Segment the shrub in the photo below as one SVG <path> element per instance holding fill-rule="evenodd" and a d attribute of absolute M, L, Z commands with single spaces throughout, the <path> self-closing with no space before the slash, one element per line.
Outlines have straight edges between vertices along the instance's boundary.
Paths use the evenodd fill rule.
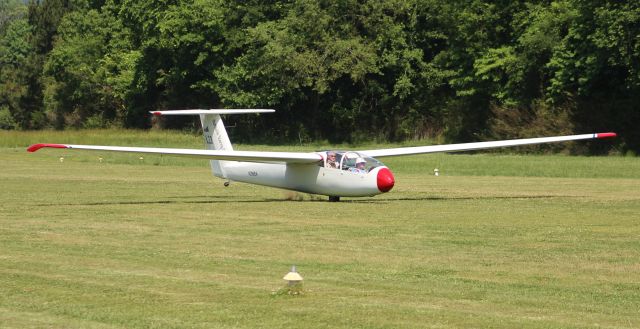
<path fill-rule="evenodd" d="M 7 130 L 12 130 L 16 128 L 17 124 L 12 115 L 8 107 L 7 106 L 4 106 L 0 107 L 0 129 Z"/>

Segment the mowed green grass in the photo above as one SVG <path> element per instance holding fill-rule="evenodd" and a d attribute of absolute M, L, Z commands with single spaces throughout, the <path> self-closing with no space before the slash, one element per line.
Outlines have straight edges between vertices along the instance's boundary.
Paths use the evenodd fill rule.
<path fill-rule="evenodd" d="M 640 328 L 640 158 L 495 155 L 429 155 L 385 159 L 397 178 L 392 192 L 371 198 L 346 198 L 338 204 L 306 195 L 299 197 L 281 190 L 237 183 L 225 188 L 222 180 L 212 177 L 205 161 L 131 155 L 86 153 L 51 149 L 28 154 L 23 147 L 32 142 L 63 142 L 77 135 L 51 133 L 56 140 L 30 140 L 20 133 L 3 138 L 17 143 L 0 148 L 0 328 L 427 328 Z M 294 263 L 305 279 L 303 296 L 275 294 L 284 284 L 282 278 Z M 177 147 L 199 147 L 200 137 L 169 133 L 166 144 Z M 161 142 L 112 142 L 108 136 L 87 143 L 161 146 Z M 239 146 L 244 149 L 288 149 L 268 146 Z M 313 145 L 290 148 L 309 151 L 325 147 Z M 438 167 L 442 175 L 433 177 L 433 168 Z"/>

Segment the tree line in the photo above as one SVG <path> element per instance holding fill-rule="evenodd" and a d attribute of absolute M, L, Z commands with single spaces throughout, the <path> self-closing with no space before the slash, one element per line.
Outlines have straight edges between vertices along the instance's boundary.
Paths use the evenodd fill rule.
<path fill-rule="evenodd" d="M 380 0 L 376 1 L 344 0 L 235 1 L 219 0 L 0 0 L 0 129 L 27 129 L 117 126 L 143 128 L 154 124 L 177 128 L 189 127 L 190 121 L 153 122 L 146 111 L 158 109 L 204 108 L 276 108 L 276 114 L 229 118 L 243 127 L 233 130 L 234 138 L 245 141 L 306 141 L 324 139 L 334 142 L 352 142 L 367 139 L 391 141 L 440 136 L 452 142 L 617 130 L 621 137 L 617 141 L 620 150 L 640 152 L 640 1 L 590 0 L 526 1 L 503 0 Z M 574 152 L 606 152 L 601 144 L 593 144 Z"/>

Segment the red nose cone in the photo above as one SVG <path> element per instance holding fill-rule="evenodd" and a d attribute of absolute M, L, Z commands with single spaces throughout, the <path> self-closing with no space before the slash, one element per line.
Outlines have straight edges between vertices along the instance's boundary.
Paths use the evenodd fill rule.
<path fill-rule="evenodd" d="M 377 183 L 378 189 L 382 192 L 386 192 L 390 191 L 393 187 L 395 182 L 394 177 L 391 171 L 387 168 L 383 168 L 378 171 L 377 178 Z"/>

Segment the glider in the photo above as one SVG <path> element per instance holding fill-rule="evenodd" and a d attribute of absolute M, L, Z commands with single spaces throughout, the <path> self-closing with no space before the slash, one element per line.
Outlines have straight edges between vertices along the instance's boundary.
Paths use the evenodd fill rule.
<path fill-rule="evenodd" d="M 283 152 L 237 151 L 233 149 L 220 115 L 276 112 L 270 109 L 194 109 L 171 111 L 151 111 L 154 116 L 183 115 L 199 115 L 202 124 L 205 146 L 204 150 L 192 149 L 136 147 L 60 144 L 33 144 L 27 150 L 32 153 L 42 148 L 56 148 L 157 154 L 198 158 L 210 160 L 213 175 L 225 179 L 225 186 L 234 181 L 267 186 L 308 193 L 328 196 L 330 201 L 339 201 L 341 197 L 359 197 L 372 196 L 390 191 L 395 183 L 394 176 L 388 167 L 375 158 L 432 153 L 465 151 L 535 144 L 616 137 L 614 132 L 483 142 L 353 151 L 331 150 L 312 152 Z"/>

